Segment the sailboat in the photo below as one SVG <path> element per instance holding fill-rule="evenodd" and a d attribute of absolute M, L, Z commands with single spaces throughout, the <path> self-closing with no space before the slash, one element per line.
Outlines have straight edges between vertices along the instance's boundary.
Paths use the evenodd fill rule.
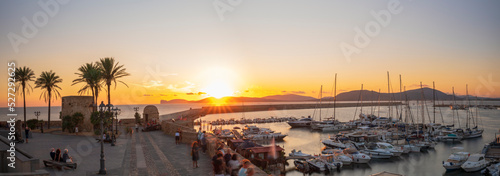
<path fill-rule="evenodd" d="M 457 132 L 462 134 L 463 138 L 466 139 L 472 138 L 481 137 L 483 132 L 484 132 L 484 129 L 478 129 L 477 122 L 477 114 L 475 120 L 471 111 L 471 107 L 466 110 L 467 114 L 466 128 L 465 130 L 459 129 L 457 129 Z M 468 103 L 468 107 L 470 107 L 470 101 L 468 93 L 468 85 L 466 85 L 466 96 Z M 471 121 L 472 119 L 474 127 L 470 128 Z M 477 105 L 476 107 L 476 113 L 477 111 Z"/>

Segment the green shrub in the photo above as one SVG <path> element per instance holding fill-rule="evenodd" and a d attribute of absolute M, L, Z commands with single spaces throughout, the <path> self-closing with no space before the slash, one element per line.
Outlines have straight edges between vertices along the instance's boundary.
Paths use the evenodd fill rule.
<path fill-rule="evenodd" d="M 28 127 L 31 129 L 35 129 L 38 123 L 38 120 L 36 119 L 31 119 L 26 122 Z"/>
<path fill-rule="evenodd" d="M 100 112 L 96 112 L 98 111 L 91 113 L 91 122 L 93 125 L 94 133 L 95 135 L 99 135 L 101 134 L 100 125 L 101 120 L 100 116 Z M 102 115 L 104 116 L 103 122 L 103 126 L 105 127 L 109 127 L 112 123 L 112 113 L 108 112 L 106 112 Z M 106 133 L 106 129 L 104 132 Z"/>
<path fill-rule="evenodd" d="M 68 115 L 63 117 L 62 120 L 62 129 L 63 131 L 68 130 L 69 133 L 74 133 L 75 131 L 75 127 L 79 124 L 83 122 L 84 117 L 82 113 L 78 112 L 77 112 L 70 116 Z"/>
<path fill-rule="evenodd" d="M 140 125 L 141 120 L 141 118 L 140 120 L 141 116 L 137 111 L 134 115 L 136 123 L 139 123 Z"/>

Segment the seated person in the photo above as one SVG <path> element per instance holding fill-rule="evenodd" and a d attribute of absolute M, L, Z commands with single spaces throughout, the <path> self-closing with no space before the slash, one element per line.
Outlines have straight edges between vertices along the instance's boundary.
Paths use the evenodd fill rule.
<path fill-rule="evenodd" d="M 73 158 L 68 155 L 68 149 L 66 149 L 65 148 L 64 153 L 62 157 L 61 162 L 71 163 L 73 162 L 72 159 Z"/>
<path fill-rule="evenodd" d="M 50 156 L 53 161 L 55 158 L 56 153 L 54 148 L 51 148 Z"/>
<path fill-rule="evenodd" d="M 61 157 L 61 150 L 59 149 L 57 149 L 55 153 L 55 156 L 54 161 L 61 162 L 62 162 Z"/>

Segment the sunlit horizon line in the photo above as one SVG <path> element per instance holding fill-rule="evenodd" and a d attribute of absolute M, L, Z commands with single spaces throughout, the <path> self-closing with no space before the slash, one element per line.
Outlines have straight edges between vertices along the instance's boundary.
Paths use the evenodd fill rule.
<path fill-rule="evenodd" d="M 195 101 L 200 101 L 204 100 L 209 99 L 221 100 L 229 98 L 262 98 L 270 96 L 281 95 L 297 95 L 301 96 L 315 98 L 316 100 L 320 100 L 316 97 L 311 96 L 289 93 L 283 94 L 271 94 L 263 96 L 226 96 L 218 98 L 213 96 L 201 98 L 193 100 L 189 100 L 181 98 L 176 98 L 168 100 L 162 98 L 159 103 L 154 103 L 132 104 L 112 104 L 115 106 L 131 106 L 152 105 L 150 104 L 157 105 L 180 104 L 186 104 L 195 103 L 216 106 L 220 106 L 226 104 L 240 103 L 245 101 L 234 101 L 213 103 L 197 102 Z M 188 103 L 161 103 L 161 100 L 169 101 L 176 100 L 184 100 Z M 309 102 L 313 100 L 298 100 L 294 101 L 280 100 L 276 101 L 279 102 Z M 32 108 L 43 108 L 48 106 L 46 105 L 38 105 L 34 106 L 26 106 Z M 497 101 L 496 99 L 500 99 L 500 97 L 477 97 L 482 98 L 494 99 L 493 101 Z M 467 96 L 461 94 L 454 94 L 458 97 Z M 356 100 L 336 100 L 341 102 L 344 101 L 358 101 Z M 360 91 L 359 89 L 357 90 L 353 90 L 342 92 L 343 93 L 355 91 Z M 61 99 L 52 101 L 58 103 L 63 100 Z M 0 106 L 0 108 L 9 108 L 9 106 Z M 23 106 L 17 106 L 13 108 L 23 108 Z M 57 107 L 61 107 L 61 105 L 56 106 L 51 106 L 51 108 Z M 364 90 L 367 91 L 372 91 L 378 93 L 377 91 L 373 90 Z M 322 98 L 335 97 L 333 96 L 326 96 Z M 408 91 L 421 89 L 419 88 L 415 89 L 407 90 Z M 448 95 L 452 95 L 442 91 L 440 91 Z M 381 92 L 381 94 L 388 94 L 385 92 Z M 426 99 L 426 101 L 433 101 L 430 99 Z M 469 97 L 474 97 L 473 95 L 469 95 Z M 400 93 L 399 92 L 392 92 L 394 93 Z M 397 99 L 392 101 L 398 101 Z M 261 101 L 264 102 L 269 102 L 267 101 Z M 74 96 L 73 94 L 69 96 Z M 488 99 L 484 101 L 489 101 Z M 258 100 L 254 102 L 259 102 Z M 441 90 L 435 89 L 439 91 Z M 102 100 L 105 102 L 107 101 Z M 409 100 L 412 101 L 414 100 Z M 444 100 L 439 100 L 442 101 Z M 448 101 L 450 100 L 445 100 Z"/>

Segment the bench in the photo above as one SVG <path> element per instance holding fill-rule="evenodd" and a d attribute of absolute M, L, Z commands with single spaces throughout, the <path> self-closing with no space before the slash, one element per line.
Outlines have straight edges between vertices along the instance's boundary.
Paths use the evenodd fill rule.
<path fill-rule="evenodd" d="M 111 139 L 106 139 L 102 142 L 107 143 L 111 143 Z M 96 138 L 97 142 L 100 143 L 102 139 L 98 138 Z"/>
<path fill-rule="evenodd" d="M 59 162 L 51 160 L 43 160 L 43 162 L 46 168 L 47 167 L 51 167 L 55 168 L 54 167 L 59 169 L 59 170 L 67 168 L 70 169 L 76 169 L 77 167 L 77 163 L 69 163 Z"/>

